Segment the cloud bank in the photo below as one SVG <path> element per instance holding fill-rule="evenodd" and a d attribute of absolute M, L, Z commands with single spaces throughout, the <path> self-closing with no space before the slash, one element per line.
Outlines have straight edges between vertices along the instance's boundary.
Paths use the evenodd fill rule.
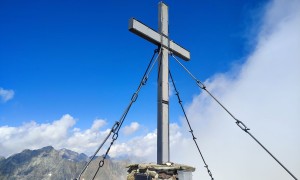
<path fill-rule="evenodd" d="M 0 102 L 4 102 L 4 103 L 10 100 L 14 97 L 14 91 L 12 90 L 7 90 L 0 87 Z"/>
<path fill-rule="evenodd" d="M 1 126 L 0 129 L 0 155 L 6 157 L 19 152 L 25 149 L 38 149 L 46 146 L 51 145 L 57 149 L 66 148 L 74 151 L 91 155 L 97 148 L 110 131 L 110 129 L 105 127 L 107 123 L 104 119 L 95 119 L 91 127 L 85 130 L 81 130 L 75 126 L 77 120 L 69 114 L 65 114 L 61 118 L 50 123 L 39 124 L 33 121 L 26 123 L 19 127 Z M 153 132 L 149 132 L 140 136 L 134 136 L 130 139 L 127 138 L 123 141 L 119 138 L 109 152 L 110 157 L 133 157 L 143 159 L 147 161 L 156 162 L 156 141 L 157 137 L 156 130 L 151 131 Z M 170 124 L 170 142 L 172 147 L 176 147 L 178 143 L 182 143 L 183 135 L 180 131 L 180 127 L 176 124 Z M 132 122 L 129 126 L 125 126 L 122 130 L 124 135 L 133 135 L 139 129 L 140 125 L 136 122 Z M 107 147 L 110 143 L 111 137 L 99 153 L 100 155 L 106 152 Z"/>
<path fill-rule="evenodd" d="M 109 129 L 99 130 L 106 124 L 105 120 L 98 119 L 94 120 L 92 127 L 86 130 L 81 130 L 75 127 L 76 121 L 71 115 L 67 114 L 62 116 L 59 120 L 56 120 L 51 123 L 43 124 L 38 124 L 34 121 L 26 123 L 21 126 L 17 127 L 13 127 L 5 126 L 0 127 L 0 155 L 4 156 L 8 156 L 21 151 L 25 149 L 37 149 L 46 146 L 51 145 L 58 149 L 67 148 L 79 152 L 84 152 L 90 154 L 95 150 L 99 143 L 109 131 Z"/>
<path fill-rule="evenodd" d="M 300 132 L 298 128 L 300 124 L 300 21 L 300 0 L 289 1 L 275 0 L 266 5 L 265 13 L 261 30 L 257 38 L 257 45 L 244 64 L 238 70 L 216 75 L 206 81 L 207 86 L 234 115 L 241 120 L 250 128 L 250 132 L 264 144 L 296 177 L 300 178 Z M 235 121 L 204 92 L 194 98 L 192 103 L 187 106 L 189 116 L 197 136 L 199 144 L 213 174 L 216 179 L 241 179 L 245 180 L 286 179 L 294 179 L 274 161 L 268 154 L 234 123 Z M 208 179 L 209 177 L 200 158 L 195 149 L 191 153 L 190 142 L 180 150 L 176 149 L 172 156 L 175 161 L 196 166 L 195 179 Z"/>

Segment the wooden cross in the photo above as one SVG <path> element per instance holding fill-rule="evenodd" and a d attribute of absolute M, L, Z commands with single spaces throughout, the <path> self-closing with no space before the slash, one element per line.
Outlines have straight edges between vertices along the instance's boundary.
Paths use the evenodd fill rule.
<path fill-rule="evenodd" d="M 159 6 L 158 21 L 159 28 L 158 32 L 152 29 L 140 22 L 133 18 L 129 19 L 129 30 L 134 33 L 151 42 L 161 48 L 161 52 L 158 60 L 160 65 L 159 73 L 158 77 L 158 101 L 157 124 L 157 164 L 162 164 L 170 162 L 169 143 L 169 78 L 169 63 L 168 56 L 170 52 L 179 57 L 187 61 L 190 59 L 190 52 L 180 46 L 169 39 L 168 34 L 168 6 L 162 2 L 157 5 Z"/>

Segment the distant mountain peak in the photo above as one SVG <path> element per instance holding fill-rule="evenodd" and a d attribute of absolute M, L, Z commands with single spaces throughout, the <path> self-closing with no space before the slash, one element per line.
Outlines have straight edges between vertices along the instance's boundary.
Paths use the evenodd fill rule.
<path fill-rule="evenodd" d="M 45 150 L 46 151 L 51 150 L 55 150 L 53 146 L 46 146 L 42 148 L 41 149 L 41 150 Z"/>
<path fill-rule="evenodd" d="M 70 160 L 77 162 L 85 162 L 89 160 L 89 157 L 83 153 L 80 153 L 80 154 L 71 150 L 69 150 L 65 148 L 64 148 L 62 149 L 61 149 L 58 151 L 62 158 Z"/>

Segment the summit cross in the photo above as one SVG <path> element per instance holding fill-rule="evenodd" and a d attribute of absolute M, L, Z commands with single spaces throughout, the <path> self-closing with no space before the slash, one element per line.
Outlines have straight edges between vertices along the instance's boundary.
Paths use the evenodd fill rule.
<path fill-rule="evenodd" d="M 190 61 L 190 52 L 169 39 L 168 34 L 168 6 L 161 1 L 158 5 L 158 28 L 159 26 L 158 32 L 152 29 L 140 22 L 133 18 L 129 19 L 129 30 L 134 33 L 151 42 L 161 48 L 158 60 L 159 64 L 158 85 L 158 97 L 157 121 L 157 164 L 162 164 L 170 162 L 169 136 L 169 62 L 168 57 L 170 52 L 186 61 Z"/>

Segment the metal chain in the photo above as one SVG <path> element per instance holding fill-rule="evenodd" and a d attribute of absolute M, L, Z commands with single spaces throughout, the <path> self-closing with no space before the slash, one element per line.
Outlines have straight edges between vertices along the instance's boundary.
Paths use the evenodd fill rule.
<path fill-rule="evenodd" d="M 213 176 L 209 168 L 208 169 L 208 165 L 205 160 L 203 154 L 202 154 L 198 144 L 196 140 L 197 139 L 194 134 L 190 123 L 184 108 L 182 104 L 182 101 L 179 95 L 179 92 L 176 87 L 175 82 L 172 76 L 171 71 L 169 71 L 169 73 L 174 89 L 176 93 L 177 99 L 178 97 L 178 102 L 180 105 L 186 120 L 190 130 L 189 132 L 191 133 L 193 140 L 197 148 L 200 155 L 205 166 L 204 166 L 207 170 L 208 173 L 211 178 L 211 180 L 214 180 Z"/>
<path fill-rule="evenodd" d="M 111 148 L 114 143 L 117 139 L 119 135 L 119 131 L 133 103 L 136 102 L 137 98 L 138 98 L 138 94 L 143 86 L 147 84 L 146 83 L 151 72 L 161 52 L 161 50 L 156 49 L 153 55 L 141 80 L 137 89 L 133 95 L 132 94 L 131 100 L 129 104 L 122 115 L 119 121 L 115 122 L 109 133 L 101 144 L 93 155 L 91 159 L 89 161 L 85 166 L 79 175 L 77 179 L 77 180 L 81 180 L 80 179 L 82 175 L 96 155 L 100 150 L 106 142 L 111 135 L 112 135 L 112 140 L 108 148 L 100 161 L 98 165 L 98 167 L 92 179 L 93 180 L 94 180 L 98 173 L 101 167 L 103 167 L 105 163 L 105 159 L 106 159 Z M 154 61 L 155 53 L 156 54 L 158 53 L 157 57 L 156 57 Z"/>
<path fill-rule="evenodd" d="M 201 89 L 205 91 L 228 113 L 236 122 L 235 122 L 237 125 L 239 127 L 245 132 L 252 137 L 252 139 L 258 143 L 272 158 L 296 180 L 298 179 L 281 163 L 267 148 L 252 135 L 249 131 L 250 129 L 241 121 L 234 116 L 220 101 L 207 90 L 206 86 L 191 73 L 176 57 L 172 54 L 171 55 L 183 68 L 196 82 L 196 83 Z"/>
<path fill-rule="evenodd" d="M 99 163 L 99 165 L 92 179 L 93 180 L 94 180 L 100 169 L 104 165 L 104 161 L 106 158 L 112 146 L 116 140 L 117 140 L 119 131 L 130 109 L 133 103 L 136 102 L 137 98 L 138 98 L 138 94 L 143 86 L 145 85 L 152 70 L 161 52 L 161 49 L 160 49 L 158 54 L 153 63 L 153 59 L 154 59 L 156 53 L 159 51 L 156 49 L 152 57 L 144 74 L 135 93 L 132 95 L 131 100 L 127 108 L 126 109 L 118 122 L 119 124 L 117 128 L 112 137 L 112 140 L 105 154 L 102 159 Z"/>

